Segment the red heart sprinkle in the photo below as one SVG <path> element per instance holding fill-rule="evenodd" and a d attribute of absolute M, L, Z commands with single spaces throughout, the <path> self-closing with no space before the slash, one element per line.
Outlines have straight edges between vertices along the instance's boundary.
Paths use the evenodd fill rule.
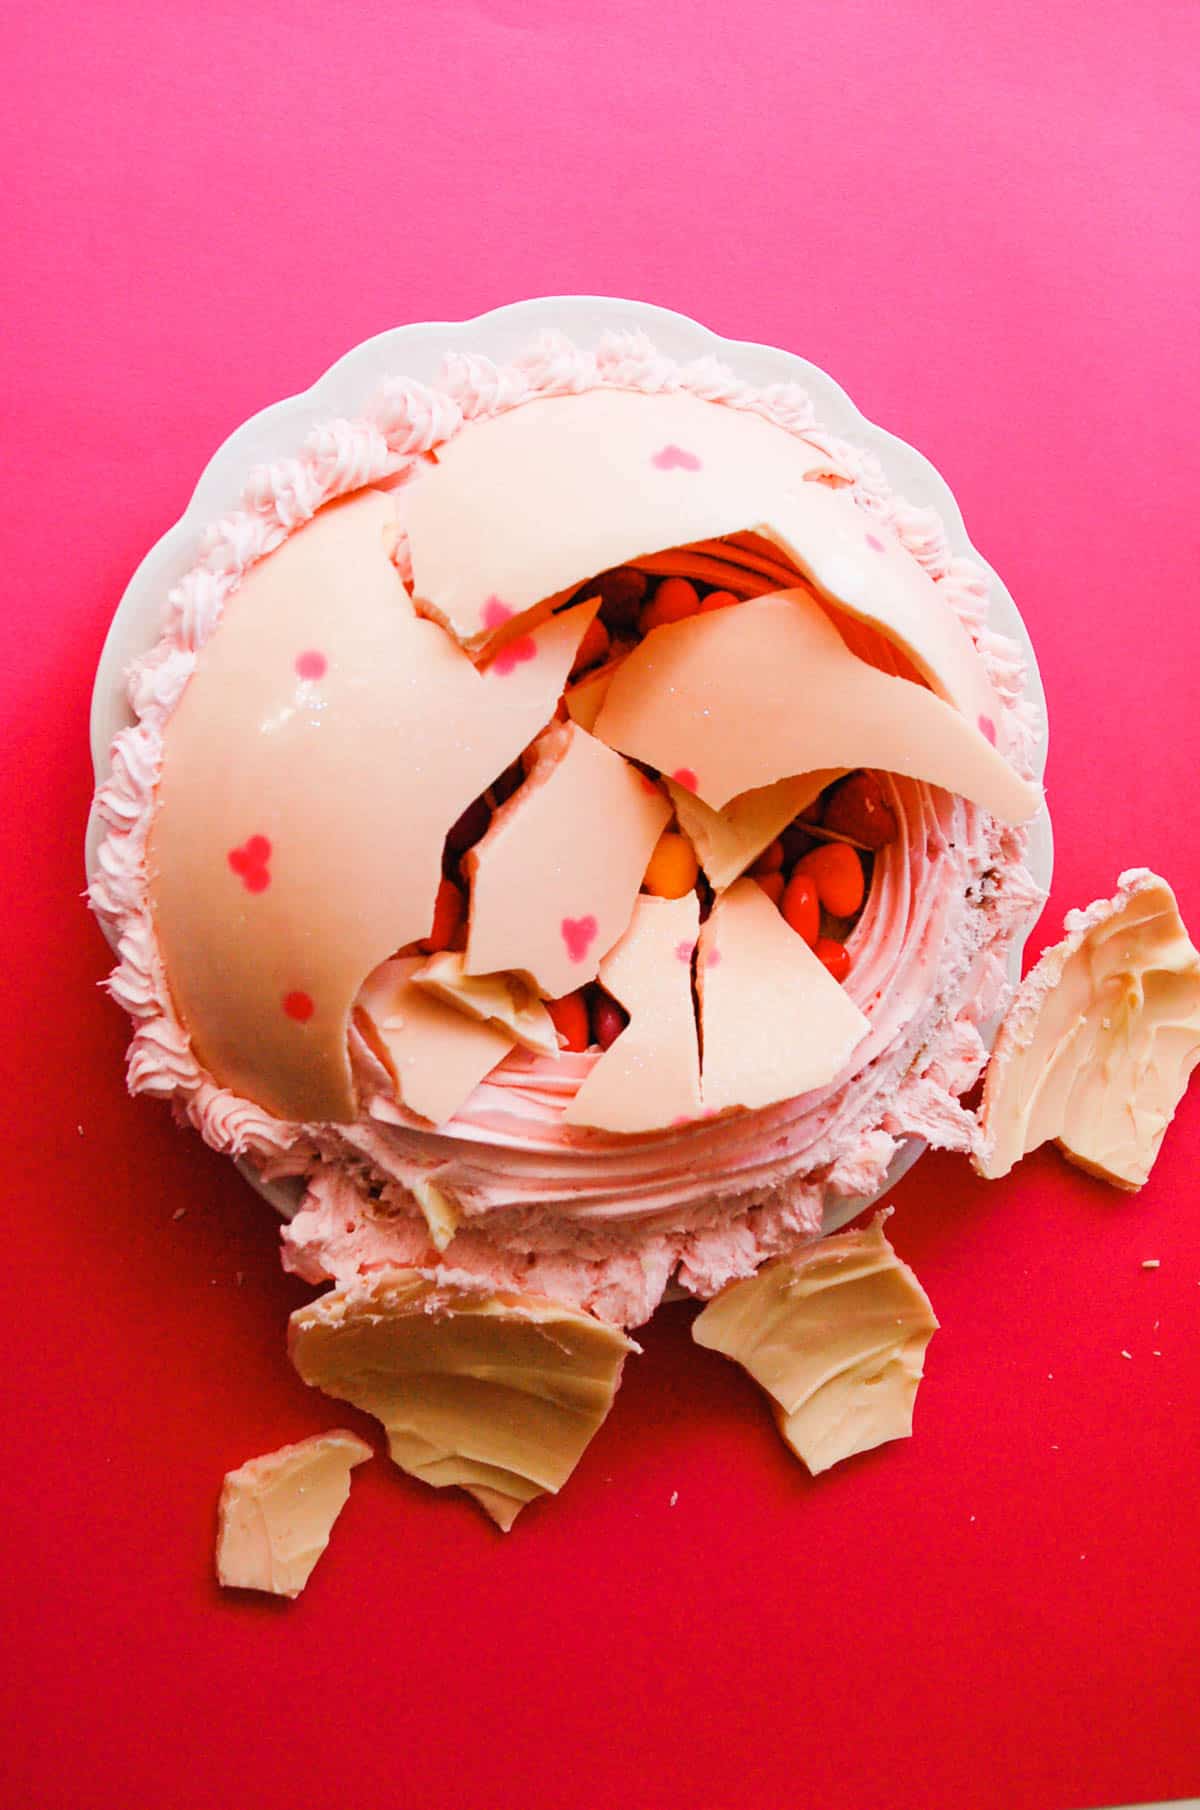
<path fill-rule="evenodd" d="M 282 1002 L 282 1008 L 285 1014 L 299 1023 L 305 1023 L 311 1019 L 315 1011 L 315 1004 L 310 995 L 301 990 L 294 990 L 285 995 Z"/>
<path fill-rule="evenodd" d="M 985 715 L 980 715 L 978 719 L 979 730 L 994 747 L 997 741 L 997 734 L 996 727 L 992 719 Z"/>
<path fill-rule="evenodd" d="M 229 867 L 242 879 L 246 890 L 256 893 L 264 891 L 270 884 L 270 876 L 267 865 L 271 855 L 271 844 L 268 838 L 259 833 L 250 837 L 245 844 L 229 851 L 227 857 Z"/>
<path fill-rule="evenodd" d="M 589 914 L 578 919 L 566 917 L 561 922 L 561 933 L 566 946 L 569 959 L 573 962 L 581 962 L 586 959 L 587 953 L 598 932 L 597 920 L 593 915 Z"/>
<path fill-rule="evenodd" d="M 698 785 L 697 774 L 690 768 L 682 767 L 673 772 L 671 777 L 674 782 L 690 792 L 695 793 Z"/>
<path fill-rule="evenodd" d="M 484 628 L 498 628 L 511 619 L 515 611 L 494 594 L 485 599 L 481 617 Z"/>
<path fill-rule="evenodd" d="M 674 444 L 670 443 L 652 456 L 651 463 L 659 470 L 681 469 L 691 471 L 699 471 L 702 467 L 702 462 L 696 455 Z"/>
<path fill-rule="evenodd" d="M 537 653 L 537 644 L 532 636 L 524 636 L 509 643 L 497 653 L 492 663 L 492 667 L 499 676 L 505 676 L 512 672 L 517 665 L 534 659 Z"/>
<path fill-rule="evenodd" d="M 302 652 L 297 656 L 294 664 L 297 675 L 304 680 L 319 680 L 324 677 L 328 669 L 327 657 L 317 649 L 310 649 Z"/>

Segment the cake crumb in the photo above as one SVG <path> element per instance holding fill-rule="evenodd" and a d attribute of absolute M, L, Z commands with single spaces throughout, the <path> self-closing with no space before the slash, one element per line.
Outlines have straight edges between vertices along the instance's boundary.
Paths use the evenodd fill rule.
<path fill-rule="evenodd" d="M 242 1270 L 235 1271 L 235 1282 L 237 1287 L 243 1287 L 246 1272 Z"/>
<path fill-rule="evenodd" d="M 186 1213 L 186 1208 L 181 1206 L 175 1210 L 172 1216 L 173 1221 L 177 1221 L 183 1218 Z"/>
<path fill-rule="evenodd" d="M 1141 1267 L 1147 1270 L 1157 1270 L 1160 1266 L 1160 1260 L 1156 1258 L 1142 1260 Z"/>
<path fill-rule="evenodd" d="M 678 1491 L 676 1490 L 671 1493 L 669 1504 L 669 1506 L 673 1508 L 678 1503 Z"/>
<path fill-rule="evenodd" d="M 1152 1350 L 1152 1355 L 1159 1357 L 1162 1355 L 1161 1350 L 1157 1349 Z"/>
<path fill-rule="evenodd" d="M 77 1134 L 82 1137 L 84 1134 L 84 1129 L 82 1124 L 77 1124 Z"/>
<path fill-rule="evenodd" d="M 1122 1349 L 1120 1354 L 1124 1359 L 1132 1360 L 1132 1353 L 1126 1349 Z"/>

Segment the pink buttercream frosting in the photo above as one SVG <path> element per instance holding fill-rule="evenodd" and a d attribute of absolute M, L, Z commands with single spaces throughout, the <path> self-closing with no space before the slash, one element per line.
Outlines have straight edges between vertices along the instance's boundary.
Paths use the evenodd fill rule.
<path fill-rule="evenodd" d="M 303 1203 L 283 1232 L 284 1262 L 307 1280 L 349 1282 L 384 1263 L 407 1263 L 441 1278 L 536 1290 L 628 1325 L 645 1320 L 672 1281 L 703 1297 L 820 1230 L 826 1197 L 872 1194 L 905 1138 L 966 1151 L 976 1142 L 975 1119 L 959 1104 L 986 1060 L 979 1028 L 1004 1004 L 1007 949 L 1043 901 L 1024 865 L 1026 837 L 959 799 L 909 779 L 887 780 L 901 834 L 877 856 L 870 897 L 850 943 L 854 961 L 846 989 L 871 1026 L 849 1069 L 824 1088 L 777 1105 L 648 1137 L 620 1138 L 564 1125 L 563 1111 L 598 1057 L 564 1054 L 555 1064 L 517 1050 L 488 1077 L 450 1123 L 435 1133 L 397 1106 L 387 1077 L 357 1039 L 352 1050 L 363 1112 L 353 1125 L 289 1124 L 216 1084 L 197 1061 L 172 1003 L 147 900 L 145 849 L 161 766 L 164 726 L 241 576 L 331 499 L 370 484 L 402 485 L 416 463 L 467 423 L 539 398 L 606 386 L 652 393 L 674 389 L 757 414 L 816 445 L 850 473 L 858 506 L 891 528 L 939 587 L 977 644 L 1005 710 L 1004 747 L 1021 772 L 1031 772 L 1038 731 L 1018 646 L 987 628 L 988 579 L 972 562 L 952 556 L 937 515 L 896 498 L 873 457 L 822 431 L 800 386 L 750 387 L 710 357 L 680 367 L 637 334 L 608 336 L 591 352 L 549 333 L 510 366 L 453 354 L 436 386 L 390 381 L 362 421 L 336 421 L 312 432 L 296 457 L 252 472 L 239 509 L 210 528 L 196 564 L 169 596 L 160 641 L 130 672 L 129 697 L 137 721 L 115 739 L 111 775 L 96 797 L 105 832 L 90 884 L 91 904 L 118 944 L 110 991 L 135 1022 L 127 1069 L 131 1090 L 167 1097 L 214 1148 L 251 1160 L 266 1178 L 302 1177 Z M 431 1179 L 461 1216 L 456 1236 L 439 1258 L 412 1190 Z M 402 533 L 394 559 L 404 575 L 409 553 Z"/>

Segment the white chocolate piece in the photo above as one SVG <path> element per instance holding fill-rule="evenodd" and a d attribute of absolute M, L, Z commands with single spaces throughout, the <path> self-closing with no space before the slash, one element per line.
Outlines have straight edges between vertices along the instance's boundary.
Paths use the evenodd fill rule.
<path fill-rule="evenodd" d="M 627 929 L 650 855 L 671 814 L 666 798 L 625 760 L 572 723 L 553 727 L 538 741 L 536 762 L 526 782 L 496 814 L 484 836 L 465 856 L 462 864 L 472 883 L 465 967 L 468 974 L 529 973 L 543 997 L 557 998 L 594 979 L 601 959 Z"/>
<path fill-rule="evenodd" d="M 692 956 L 699 930 L 699 899 L 691 892 L 676 900 L 640 895 L 629 929 L 600 965 L 599 980 L 630 1014 L 629 1024 L 588 1075 L 564 1114 L 567 1122 L 628 1134 L 650 1132 L 701 1116 L 699 1050 L 692 991 Z"/>
<path fill-rule="evenodd" d="M 514 1039 L 493 1025 L 473 1019 L 414 981 L 423 963 L 420 957 L 403 957 L 387 961 L 375 969 L 364 984 L 357 1001 L 357 1021 L 371 1048 L 390 1072 L 402 1105 L 436 1125 L 447 1124 L 487 1074 L 514 1048 Z"/>
<path fill-rule="evenodd" d="M 394 1268 L 380 1272 L 352 1290 L 334 1289 L 291 1315 L 288 1350 L 303 1381 L 374 1415 L 386 1428 L 391 1456 L 401 1468 L 435 1487 L 463 1487 L 506 1532 L 524 1505 L 542 1493 L 558 1493 L 611 1408 L 625 1356 L 638 1347 L 615 1327 L 543 1297 L 475 1292 L 433 1283 L 414 1271 Z"/>
<path fill-rule="evenodd" d="M 219 1584 L 294 1598 L 300 1594 L 327 1545 L 331 1530 L 349 1496 L 351 1470 L 374 1455 L 370 1446 L 348 1430 L 326 1432 L 252 1460 L 226 1475 L 220 1499 L 216 1567 Z"/>
<path fill-rule="evenodd" d="M 443 1253 L 452 1242 L 462 1217 L 460 1209 L 455 1201 L 433 1181 L 418 1178 L 412 1185 L 412 1192 L 426 1222 L 432 1244 L 439 1253 Z"/>
<path fill-rule="evenodd" d="M 569 717 L 588 733 L 592 733 L 612 680 L 622 661 L 623 656 L 608 662 L 587 675 L 566 690 L 563 700 Z"/>
<path fill-rule="evenodd" d="M 596 601 L 540 623 L 511 656 L 480 673 L 442 628 L 418 617 L 388 553 L 396 526 L 394 498 L 367 490 L 328 506 L 244 575 L 165 727 L 162 778 L 146 850 L 155 930 L 176 1005 L 198 1058 L 220 1083 L 284 1119 L 349 1121 L 357 1111 L 347 1050 L 350 1011 L 363 978 L 396 949 L 426 936 L 432 923 L 445 834 L 463 811 L 550 720 Z"/>
<path fill-rule="evenodd" d="M 871 767 L 925 780 L 976 802 L 1006 822 L 1024 822 L 1038 810 L 1040 790 L 1019 776 L 978 728 L 918 683 L 883 673 L 851 653 L 824 611 L 805 589 L 777 594 L 655 628 L 616 673 L 596 725 L 597 738 L 689 786 L 714 810 L 744 792 L 817 769 Z"/>
<path fill-rule="evenodd" d="M 434 955 L 412 975 L 415 984 L 425 988 L 470 1017 L 497 1028 L 523 1048 L 556 1059 L 560 1053 L 557 1035 L 551 1016 L 529 982 L 516 973 L 466 974 L 463 954 L 449 951 Z"/>
<path fill-rule="evenodd" d="M 590 576 L 662 549 L 754 526 L 775 503 L 818 473 L 845 475 L 827 454 L 752 413 L 709 403 L 682 392 L 648 395 L 614 389 L 596 389 L 581 394 L 541 399 L 464 427 L 405 488 L 402 501 L 416 596 L 465 643 L 476 644 L 495 619 L 497 605 L 519 616 L 542 600 Z"/>
<path fill-rule="evenodd" d="M 734 797 L 718 811 L 712 809 L 697 796 L 671 780 L 667 785 L 680 825 L 692 843 L 701 866 L 715 891 L 729 887 L 798 815 L 842 775 L 844 769 L 832 769 L 785 779 Z"/>
<path fill-rule="evenodd" d="M 970 636 L 935 583 L 889 528 L 871 519 L 848 491 L 809 483 L 788 494 L 760 529 L 820 592 L 848 614 L 874 628 L 900 648 L 933 689 L 973 726 L 986 717 L 998 732 L 1004 712 Z"/>
<path fill-rule="evenodd" d="M 1123 872 L 1115 897 L 1067 915 L 1065 939 L 1044 952 L 1019 988 L 1001 1026 L 986 1073 L 980 1116 L 981 1148 L 973 1162 L 988 1179 L 1006 1174 L 1020 1158 L 1052 1139 L 1071 1162 L 1123 1189 L 1136 1190 L 1146 1183 L 1166 1131 L 1200 1057 L 1200 955 L 1190 941 L 1170 885 L 1146 869 Z"/>
<path fill-rule="evenodd" d="M 911 1269 L 898 1258 L 882 1232 L 881 1215 L 867 1230 L 852 1230 L 817 1241 L 722 1290 L 692 1323 L 695 1341 L 737 1361 L 771 1397 L 784 1440 L 814 1476 L 847 1457 L 911 1435 L 913 1408 L 928 1343 L 938 1323 L 926 1294 Z"/>
<path fill-rule="evenodd" d="M 703 1105 L 708 1113 L 719 1113 L 736 1107 L 757 1108 L 797 1096 L 831 1081 L 842 1070 L 869 1027 L 866 1018 L 753 879 L 744 878 L 719 895 L 700 933 L 696 973 L 700 1007 Z"/>

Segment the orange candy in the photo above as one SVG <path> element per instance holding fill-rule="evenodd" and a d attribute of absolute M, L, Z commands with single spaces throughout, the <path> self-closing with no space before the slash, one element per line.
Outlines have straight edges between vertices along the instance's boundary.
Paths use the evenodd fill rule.
<path fill-rule="evenodd" d="M 851 967 L 851 958 L 848 950 L 844 944 L 835 939 L 822 937 L 818 939 L 814 952 L 836 981 L 843 982 L 849 974 Z"/>
<path fill-rule="evenodd" d="M 544 1002 L 565 1049 L 577 1053 L 586 1051 L 590 1044 L 591 1034 L 587 1004 L 583 991 L 577 990 L 558 999 L 548 999 Z"/>
<path fill-rule="evenodd" d="M 684 896 L 695 887 L 699 871 L 697 859 L 691 843 L 686 836 L 676 831 L 666 831 L 660 838 L 652 853 L 644 876 L 643 887 L 647 892 L 663 898 L 676 899 Z"/>
<path fill-rule="evenodd" d="M 763 873 L 754 873 L 753 876 L 760 887 L 777 907 L 781 906 L 785 890 L 786 883 L 782 872 L 776 870 Z"/>
<path fill-rule="evenodd" d="M 842 843 L 830 843 L 814 849 L 802 857 L 797 864 L 796 872 L 807 876 L 815 887 L 820 904 L 833 916 L 843 918 L 853 917 L 862 906 L 865 888 L 863 869 L 858 853 L 851 847 Z"/>
<path fill-rule="evenodd" d="M 790 926 L 811 947 L 815 947 L 819 937 L 820 925 L 820 904 L 816 887 L 812 879 L 797 869 L 785 887 L 781 904 L 782 914 Z"/>
<path fill-rule="evenodd" d="M 700 604 L 700 613 L 708 613 L 735 605 L 740 601 L 733 593 L 725 590 L 717 590 L 710 593 Z"/>
<path fill-rule="evenodd" d="M 584 634 L 579 646 L 572 669 L 572 676 L 598 663 L 608 655 L 610 648 L 610 637 L 604 622 L 597 616 L 592 620 Z"/>
<path fill-rule="evenodd" d="M 639 629 L 643 635 L 661 625 L 677 622 L 698 613 L 700 609 L 699 595 L 694 585 L 684 578 L 672 576 L 664 579 L 653 596 L 642 609 L 639 619 Z"/>
<path fill-rule="evenodd" d="M 431 953 L 438 953 L 451 948 L 462 925 L 465 910 L 463 896 L 459 888 L 450 880 L 443 877 L 439 884 L 435 905 L 433 923 L 430 933 L 423 941 L 423 946 Z"/>

